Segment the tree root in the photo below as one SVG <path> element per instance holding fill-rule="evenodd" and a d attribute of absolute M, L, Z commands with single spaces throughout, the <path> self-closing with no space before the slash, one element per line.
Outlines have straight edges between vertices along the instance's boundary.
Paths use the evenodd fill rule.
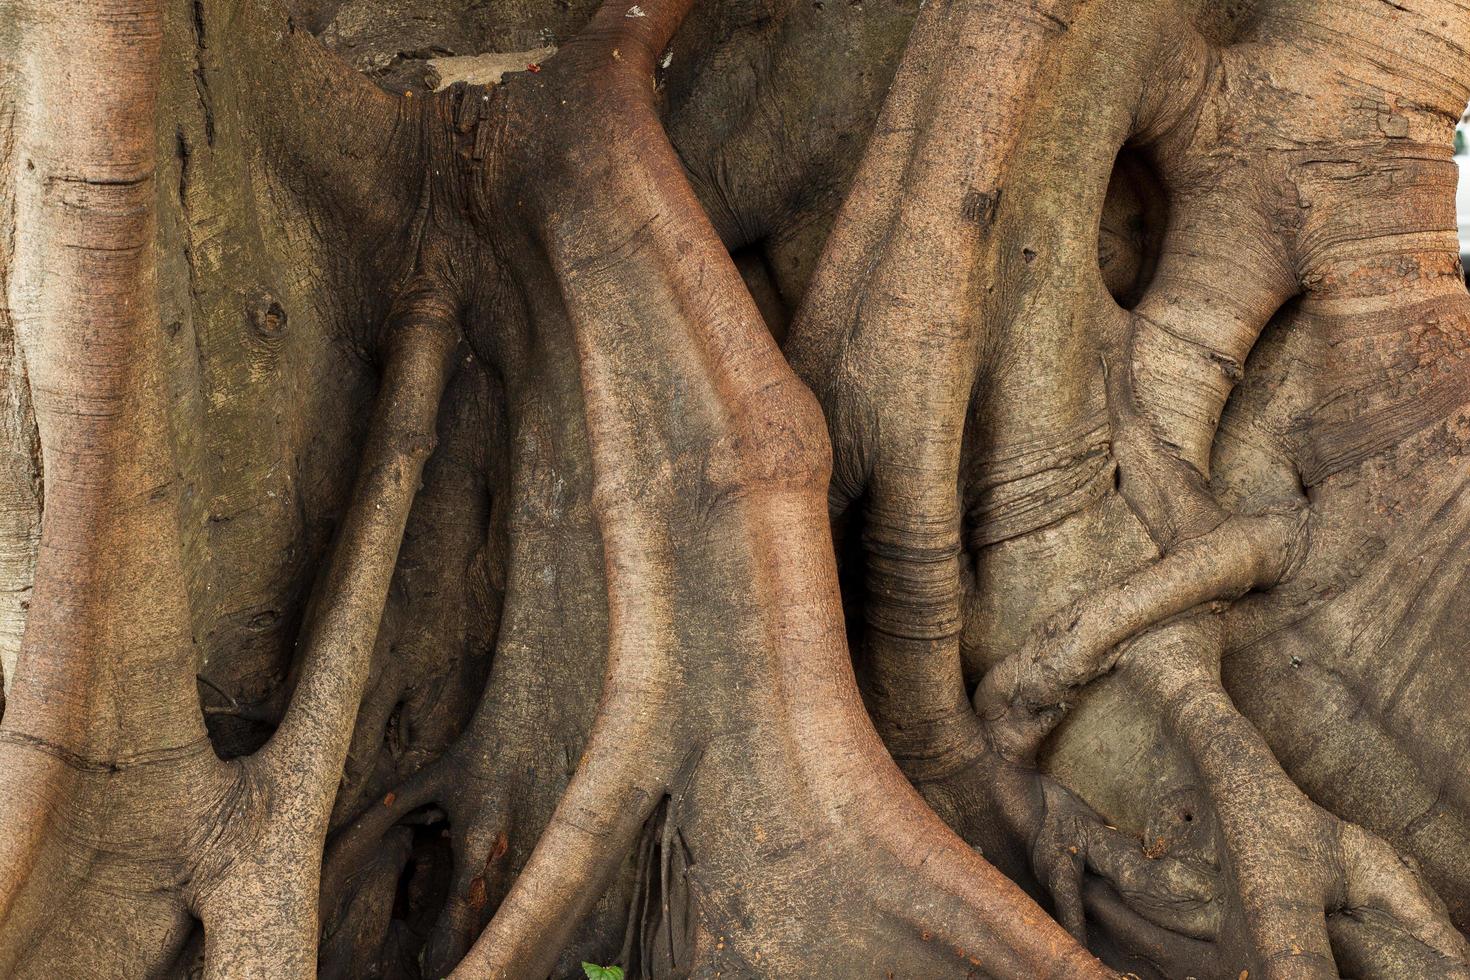
<path fill-rule="evenodd" d="M 17 340 L 28 366 L 45 474 L 45 502 L 32 603 L 0 734 L 0 962 L 0 972 L 11 972 L 30 932 L 50 926 L 45 900 L 35 901 L 37 891 L 64 902 L 80 877 L 57 842 L 70 832 L 68 815 L 95 786 L 97 774 L 188 751 L 204 734 L 193 696 L 193 656 L 177 515 L 180 486 L 173 462 L 157 336 L 156 254 L 153 250 L 156 148 L 154 133 L 162 52 L 161 11 L 154 0 L 103 0 L 61 14 L 22 6 L 12 26 L 39 50 L 67 53 L 65 68 L 29 78 L 9 168 L 15 172 L 8 292 Z"/>
<path fill-rule="evenodd" d="M 1110 829 L 1087 806 L 1031 768 L 1042 742 L 1088 683 L 1118 666 L 1145 691 L 1179 654 L 1169 636 L 1216 629 L 1211 615 L 1251 590 L 1268 590 L 1294 574 L 1309 547 L 1307 504 L 1297 483 L 1257 474 L 1237 514 L 1217 500 L 1208 469 L 1219 419 L 1261 330 L 1302 281 L 1271 212 L 1245 193 L 1266 178 L 1214 172 L 1218 120 L 1195 117 L 1220 80 L 1217 50 L 1187 30 L 1163 41 L 1168 70 L 1143 85 L 1135 117 L 1118 122 L 1117 138 L 1147 142 L 1161 168 L 1212 173 L 1211 193 L 1177 201 L 1156 275 L 1131 312 L 1095 291 L 1051 296 L 996 257 L 1020 315 L 1079 301 L 1103 357 L 1102 388 L 1121 495 L 1159 551 L 1110 586 L 1092 589 L 1032 631 L 1018 649 L 986 673 L 973 697 L 977 720 L 956 711 L 958 657 L 950 654 L 959 621 L 959 522 L 954 499 L 960 449 L 950 438 L 984 367 L 955 323 L 984 320 L 993 309 L 966 294 L 962 281 L 984 248 L 943 224 L 955 209 L 941 202 L 923 230 L 929 265 L 937 246 L 961 269 L 915 301 L 898 285 L 924 276 L 926 265 L 905 253 L 912 229 L 884 222 L 915 189 L 892 177 L 942 157 L 910 150 L 874 170 L 889 181 L 859 182 L 829 246 L 833 266 L 862 257 L 869 291 L 818 278 L 792 334 L 793 357 L 828 406 L 837 458 L 833 509 L 863 501 L 865 682 L 874 717 L 895 757 L 939 812 L 969 840 L 998 855 L 1024 853 L 1030 867 L 1005 869 L 1021 880 L 1034 874 L 1051 893 L 1058 918 L 1081 937 L 1088 892 L 1111 895 L 1110 919 L 1166 954 L 1200 961 L 1198 941 L 1210 941 L 1256 973 L 1280 977 L 1335 969 L 1328 932 L 1369 931 L 1340 912 L 1340 897 L 1361 879 L 1336 841 L 1362 833 L 1306 802 L 1218 685 L 1218 642 L 1196 651 L 1190 697 L 1218 694 L 1209 712 L 1184 717 L 1162 696 L 1173 740 L 1188 750 L 1216 809 L 1219 868 L 1167 854 Z M 1418 878 L 1384 859 L 1375 838 L 1378 872 L 1394 878 L 1396 927 L 1409 945 L 1390 953 L 1376 931 L 1372 956 L 1419 963 L 1430 949 L 1436 972 L 1461 970 L 1464 944 Z M 1088 343 L 1061 330 L 1040 340 L 1029 322 L 1011 337 L 1027 349 L 1027 363 L 1006 362 L 985 382 L 1034 400 L 1056 377 L 1018 383 L 1038 362 L 1074 383 L 1085 370 L 1068 371 Z M 902 71 L 886 112 L 894 132 L 875 138 L 871 154 L 905 141 L 921 148 L 949 131 L 928 125 Z M 1011 417 L 1033 417 L 994 394 L 988 415 L 973 413 L 967 423 L 990 435 Z M 1060 205 L 1075 206 L 1074 174 L 1065 194 L 1059 180 L 1032 220 L 1049 220 Z M 1092 258 L 1071 253 L 1034 281 L 1070 283 L 1065 271 Z M 905 378 L 934 374 L 917 405 Z M 951 167 L 942 188 L 961 187 L 971 171 Z M 1227 733 L 1234 733 L 1236 759 L 1219 757 Z M 909 342 L 904 327 L 920 323 L 924 346 Z M 945 419 L 916 435 L 913 419 Z M 923 64 L 917 47 L 904 61 L 911 72 Z M 840 364 L 823 364 L 820 353 L 837 350 Z M 1086 885 L 1087 869 L 1113 887 Z"/>
<path fill-rule="evenodd" d="M 457 310 L 433 285 L 423 285 L 403 297 L 389 325 L 387 365 L 357 485 L 328 569 L 307 619 L 301 677 L 281 723 L 263 750 L 241 764 L 244 780 L 256 784 L 266 807 L 249 821 L 255 827 L 233 844 L 229 858 L 193 894 L 205 927 L 209 976 L 228 976 L 265 971 L 277 976 L 310 969 L 315 960 L 319 855 L 405 526 L 434 437 L 441 397 L 454 366 L 458 341 Z"/>
<path fill-rule="evenodd" d="M 1017 760 L 1032 759 L 1042 740 L 1062 717 L 1068 697 L 1113 667 L 1128 641 L 1158 623 L 1214 601 L 1233 599 L 1256 587 L 1269 587 L 1288 573 L 1304 551 L 1305 511 L 1292 514 L 1233 517 L 1206 535 L 1192 539 L 1115 585 L 1087 594 L 1044 622 L 1022 648 L 989 671 L 975 694 L 975 708 L 984 720 L 992 743 L 1004 754 Z"/>
<path fill-rule="evenodd" d="M 599 552 L 598 536 L 586 503 L 585 443 L 577 405 L 561 406 L 554 400 L 562 385 L 539 382 L 513 392 L 518 407 L 508 442 L 508 482 L 502 498 L 516 503 L 503 514 L 507 526 L 490 531 L 507 542 L 504 612 L 493 636 L 495 651 L 489 679 L 465 730 L 434 760 L 366 805 L 334 834 L 328 848 L 322 887 L 322 918 L 329 933 L 356 929 L 353 871 L 406 817 L 431 806 L 445 815 L 453 865 L 447 893 L 421 952 L 424 971 L 446 976 L 465 955 L 505 897 L 509 884 L 525 861 L 582 749 L 581 733 L 596 705 L 597 688 L 589 682 L 565 691 L 559 712 L 548 714 L 522 692 L 554 671 L 575 671 L 603 660 L 607 625 L 601 614 L 588 615 L 583 597 L 605 587 L 604 577 L 584 559 Z M 548 601 L 547 583 L 568 598 Z M 622 722 L 614 720 L 612 730 L 624 736 Z M 668 739 L 650 734 L 650 743 Z"/>
<path fill-rule="evenodd" d="M 15 806 L 26 830 L 0 840 L 0 969 L 14 965 L 42 905 L 15 910 L 59 863 L 38 844 L 66 803 L 82 812 L 87 862 L 134 838 L 169 856 L 149 878 L 149 914 L 166 923 L 154 951 L 175 948 L 193 910 L 204 918 L 210 976 L 309 974 L 316 949 L 317 857 L 334 810 L 351 812 L 367 780 L 347 758 L 406 524 L 433 437 L 466 305 L 507 314 L 470 338 L 507 378 L 518 434 L 532 439 L 542 396 L 578 430 L 556 454 L 587 456 L 607 618 L 602 697 L 571 781 L 524 866 L 508 856 L 518 793 L 539 777 L 503 760 L 491 692 L 463 740 L 357 816 L 332 842 L 318 901 L 329 932 L 325 973 L 366 972 L 359 935 L 385 929 L 416 819 L 448 817 L 455 870 L 423 967 L 448 967 L 468 947 L 456 976 L 540 976 L 557 968 L 583 918 L 631 853 L 637 870 L 622 954 L 652 972 L 800 976 L 831 968 L 833 936 L 855 962 L 922 975 L 1104 976 L 1083 947 L 1091 917 L 1156 962 L 1284 977 L 1332 976 L 1338 968 L 1467 977 L 1467 948 L 1433 893 L 1386 844 L 1310 802 L 1220 686 L 1219 606 L 1290 578 L 1309 542 L 1299 484 L 1259 477 L 1232 512 L 1209 479 L 1218 419 L 1269 316 L 1298 288 L 1330 288 L 1343 271 L 1342 235 L 1299 236 L 1247 191 L 1280 184 L 1311 199 L 1315 185 L 1229 141 L 1240 112 L 1217 71 L 1262 68 L 1249 84 L 1275 85 L 1272 39 L 1223 54 L 1153 11 L 1130 26 L 1133 55 L 1103 68 L 1128 96 L 1089 119 L 1083 178 L 1027 189 L 1028 146 L 1054 119 L 1026 122 L 1050 71 L 1087 65 L 1099 6 L 1063 1 L 928 4 L 792 342 L 792 358 L 828 407 L 827 426 L 775 347 L 660 128 L 656 69 L 689 0 L 613 0 L 544 66 L 505 81 L 465 125 L 466 90 L 437 98 L 421 117 L 359 84 L 352 99 L 373 120 L 325 154 L 303 149 L 300 164 L 347 218 L 374 192 L 356 155 L 377 156 L 407 120 L 420 128 L 407 153 L 476 161 L 425 184 L 417 216 L 399 194 L 374 219 L 389 239 L 411 224 L 413 283 L 390 317 L 382 388 L 350 507 L 303 632 L 301 659 L 279 728 L 256 756 L 220 765 L 201 733 L 165 439 L 151 429 L 139 459 L 106 460 L 121 500 L 97 493 L 54 435 L 83 414 L 37 403 L 50 465 L 62 455 L 36 593 L 57 602 L 98 583 L 108 594 L 95 623 L 38 616 L 0 737 L 0 757 L 42 784 Z M 1158 548 L 1036 629 L 965 696 L 963 572 L 967 454 L 1042 445 L 1043 468 L 1067 469 L 1060 432 L 1091 454 L 1082 497 L 1105 497 L 1110 451 L 1122 498 Z M 1043 741 L 1089 682 L 1115 669 L 1156 704 L 1212 799 L 1211 861 L 1118 830 L 1034 764 Z M 1099 162 L 1131 138 L 1157 154 L 1161 168 L 1204 172 L 1210 193 L 1178 202 L 1154 281 L 1132 312 L 1110 305 L 1074 252 L 1105 191 Z M 153 193 L 145 167 L 72 187 L 84 206 L 114 193 L 141 224 L 82 250 L 123 255 L 100 319 L 148 327 L 145 231 Z M 863 511 L 863 693 L 852 677 L 823 504 Z M 96 360 L 57 348 L 107 375 L 97 419 L 161 417 L 151 379 L 128 374 L 139 350 Z M 1010 501 L 1029 518 L 1066 519 L 1073 498 L 1032 506 L 1052 477 L 1025 471 Z M 1065 931 L 937 819 L 924 800 L 1018 881 L 1038 880 Z M 313 49 L 293 94 L 310 105 L 345 74 Z M 375 744 L 400 693 L 391 675 L 371 700 L 359 736 Z M 102 542 L 113 566 L 76 564 L 96 513 L 122 516 Z M 169 555 L 135 594 L 116 586 L 151 544 Z M 1034 432 L 1023 405 L 1067 388 L 1077 389 Z M 476 253 L 457 271 L 423 241 L 432 232 Z M 1252 284 L 1228 296 L 1209 286 L 1241 265 Z M 1004 35 L 989 61 L 953 39 Z M 186 801 L 149 828 L 146 804 L 153 797 Z M 1047 241 L 1018 226 L 1040 196 Z M 106 423 L 63 442 L 114 446 Z M 308 46 L 287 19 L 273 35 L 285 50 Z M 256 712 L 205 680 L 227 702 L 207 714 Z M 1158 54 L 1171 70 L 1153 79 L 1136 70 Z M 519 642 L 551 648 L 565 636 L 551 631 Z M 117 81 L 86 75 L 87 84 L 116 98 Z M 1201 235 L 1203 214 L 1217 212 L 1225 230 Z M 75 710 L 37 715 L 48 697 Z"/>
<path fill-rule="evenodd" d="M 1169 729 L 1189 748 L 1219 821 L 1222 863 L 1241 906 L 1224 920 L 1219 940 L 1267 976 L 1336 976 L 1337 968 L 1327 920 L 1344 909 L 1369 909 L 1398 932 L 1392 952 L 1411 963 L 1424 957 L 1421 946 L 1439 961 L 1434 975 L 1462 975 L 1470 965 L 1470 947 L 1450 922 L 1442 904 L 1414 870 L 1383 841 L 1313 805 L 1282 770 L 1258 732 L 1239 714 L 1220 685 L 1218 674 L 1219 624 L 1189 621 L 1159 630 L 1130 654 L 1124 669 L 1144 694 L 1160 700 Z M 1364 930 L 1341 929 L 1340 942 L 1351 944 L 1355 937 L 1370 941 Z M 1390 946 L 1380 940 L 1373 943 L 1378 957 L 1390 955 Z"/>
<path fill-rule="evenodd" d="M 530 311 L 537 336 L 576 351 L 593 475 L 592 507 L 601 531 L 609 615 L 609 649 L 602 702 L 578 771 L 525 867 L 456 975 L 535 976 L 551 968 L 571 930 L 633 848 L 648 815 L 667 797 L 660 847 L 688 849 L 684 909 L 660 914 L 666 925 L 697 918 L 694 947 L 670 946 L 675 968 L 803 976 L 828 960 L 819 948 L 827 931 L 871 923 L 845 955 L 903 971 L 922 961 L 927 973 L 1101 976 L 1101 968 L 1038 908 L 938 822 L 893 766 L 864 716 L 841 635 L 837 589 L 825 519 L 829 452 L 815 405 L 787 369 L 715 233 L 704 219 L 652 111 L 645 77 L 658 50 L 684 11 L 681 3 L 642 3 L 637 15 L 621 0 L 602 7 L 588 36 L 563 44 L 532 81 L 511 79 L 496 90 L 504 111 L 561 143 L 517 145 L 498 171 L 559 175 L 552 182 L 489 189 L 480 202 L 488 224 L 503 210 L 531 228 L 544 264 L 520 274 L 555 285 L 561 301 Z M 536 122 L 548 110 L 577 119 L 620 119 L 620 130 L 551 127 Z M 710 673 L 711 701 L 680 680 L 692 664 Z M 830 874 L 832 865 L 874 868 L 861 889 Z M 691 406 L 657 427 L 659 399 Z M 617 201 L 615 227 L 582 218 Z"/>

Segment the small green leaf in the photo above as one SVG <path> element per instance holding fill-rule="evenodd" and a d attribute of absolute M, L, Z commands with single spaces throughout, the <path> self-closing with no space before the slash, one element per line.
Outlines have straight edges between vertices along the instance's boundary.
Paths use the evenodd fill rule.
<path fill-rule="evenodd" d="M 622 968 L 617 966 L 610 966 L 604 967 L 588 962 L 583 962 L 582 966 L 588 980 L 624 980 L 624 972 Z"/>

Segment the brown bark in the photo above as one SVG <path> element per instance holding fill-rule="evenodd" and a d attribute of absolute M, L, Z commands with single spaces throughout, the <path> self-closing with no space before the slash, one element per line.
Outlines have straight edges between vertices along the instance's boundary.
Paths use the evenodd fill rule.
<path fill-rule="evenodd" d="M 0 974 L 19 976 L 577 977 L 584 958 L 644 976 L 1460 976 L 1470 974 L 1470 846 L 1463 745 L 1467 296 L 1455 244 L 1450 130 L 1470 95 L 1470 14 L 1452 0 L 825 2 L 418 3 L 411 0 L 0 0 L 0 372 L 0 667 Z M 482 53 L 527 70 L 431 92 L 435 58 Z"/>

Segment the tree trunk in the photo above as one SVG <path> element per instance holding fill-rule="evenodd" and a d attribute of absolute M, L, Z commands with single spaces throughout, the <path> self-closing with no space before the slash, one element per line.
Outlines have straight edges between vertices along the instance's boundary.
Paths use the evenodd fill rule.
<path fill-rule="evenodd" d="M 644 977 L 1470 977 L 1470 735 L 1462 721 L 1470 620 L 1470 308 L 1455 241 L 1453 128 L 1470 95 L 1470 10 L 1452 0 L 817 0 L 558 0 L 0 0 L 0 977 L 577 977 L 585 960 Z"/>

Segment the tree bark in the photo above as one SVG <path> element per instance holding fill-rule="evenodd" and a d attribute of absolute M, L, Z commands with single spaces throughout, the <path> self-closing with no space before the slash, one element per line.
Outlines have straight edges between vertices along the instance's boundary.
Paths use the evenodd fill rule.
<path fill-rule="evenodd" d="M 1470 977 L 1470 852 L 1463 701 L 1469 305 L 1455 239 L 1451 130 L 1470 96 L 1470 12 L 1454 1 L 930 0 L 926 3 L 626 0 L 486 4 L 411 0 L 0 0 L 0 968 L 3 976 L 566 977 L 613 962 L 634 976 Z"/>

